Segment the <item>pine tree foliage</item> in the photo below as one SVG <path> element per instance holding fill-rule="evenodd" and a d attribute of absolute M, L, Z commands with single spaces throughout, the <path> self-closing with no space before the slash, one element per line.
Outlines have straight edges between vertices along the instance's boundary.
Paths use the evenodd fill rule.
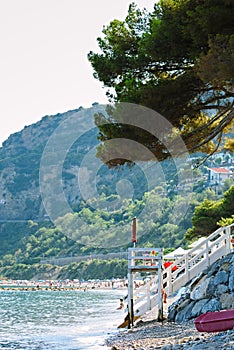
<path fill-rule="evenodd" d="M 233 18 L 234 4 L 232 0 L 162 0 L 155 4 L 153 13 L 149 13 L 145 10 L 140 11 L 133 2 L 129 7 L 129 11 L 124 21 L 115 20 L 103 28 L 102 37 L 97 38 L 101 53 L 89 52 L 88 58 L 94 70 L 94 76 L 109 88 L 108 95 L 112 102 L 128 102 L 145 106 L 158 112 L 169 120 L 183 139 L 189 151 L 193 152 L 199 150 L 207 153 L 213 153 L 220 144 L 230 151 L 234 151 L 233 142 L 230 136 L 234 126 L 234 89 L 233 85 L 234 71 L 234 23 Z M 131 138 L 147 146 L 158 159 L 164 159 L 171 156 L 161 143 L 150 135 L 136 128 L 123 125 L 112 117 L 112 125 L 100 125 L 100 139 L 104 141 L 117 137 Z M 118 158 L 111 166 L 125 162 Z M 225 139 L 228 132 L 230 139 Z"/>

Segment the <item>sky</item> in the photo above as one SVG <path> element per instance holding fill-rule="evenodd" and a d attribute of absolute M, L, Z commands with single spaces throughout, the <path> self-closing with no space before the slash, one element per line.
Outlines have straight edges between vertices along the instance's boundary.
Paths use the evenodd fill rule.
<path fill-rule="evenodd" d="M 43 0 L 0 0 L 0 113 L 1 117 L 0 144 L 7 139 L 10 134 L 22 130 L 25 126 L 36 122 L 46 115 L 52 115 L 81 107 L 90 108 L 93 102 L 104 103 L 108 103 L 103 84 L 93 77 L 93 70 L 87 58 L 88 51 L 98 52 L 97 38 L 101 35 L 103 26 L 109 24 L 114 19 L 122 20 L 126 17 L 129 5 L 132 0 Z M 145 7 L 149 12 L 153 10 L 154 0 L 134 0 L 140 9 Z"/>

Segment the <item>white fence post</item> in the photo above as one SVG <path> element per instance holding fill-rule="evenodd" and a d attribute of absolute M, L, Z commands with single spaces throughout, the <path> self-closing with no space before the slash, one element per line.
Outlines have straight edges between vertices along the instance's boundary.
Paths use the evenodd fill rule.
<path fill-rule="evenodd" d="M 168 292 L 169 296 L 173 291 L 172 284 L 172 270 L 169 266 L 167 273 L 168 275 Z"/>
<path fill-rule="evenodd" d="M 162 251 L 158 254 L 160 254 L 160 257 L 158 261 L 158 321 L 163 321 L 163 306 L 162 289 L 162 267 L 163 269 L 162 262 Z"/>
<path fill-rule="evenodd" d="M 209 267 L 210 265 L 209 251 L 208 238 L 205 243 L 205 249 L 206 263 L 206 267 Z"/>
<path fill-rule="evenodd" d="M 185 256 L 185 273 L 186 279 L 188 282 L 189 278 L 189 264 L 188 257 L 188 253 L 186 253 Z"/>
<path fill-rule="evenodd" d="M 231 226 L 228 226 L 226 229 L 226 243 L 225 241 L 226 245 L 226 254 L 228 254 L 232 251 L 231 242 Z"/>
<path fill-rule="evenodd" d="M 147 298 L 147 310 L 151 310 L 151 306 L 150 291 L 150 284 L 147 284 L 147 292 L 146 290 L 147 296 L 146 295 Z"/>

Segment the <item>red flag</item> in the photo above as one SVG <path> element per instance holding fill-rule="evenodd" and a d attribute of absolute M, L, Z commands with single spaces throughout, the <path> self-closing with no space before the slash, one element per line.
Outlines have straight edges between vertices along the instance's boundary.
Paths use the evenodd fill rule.
<path fill-rule="evenodd" d="M 132 225 L 132 242 L 135 243 L 137 242 L 137 238 L 136 227 L 136 218 L 133 218 Z"/>

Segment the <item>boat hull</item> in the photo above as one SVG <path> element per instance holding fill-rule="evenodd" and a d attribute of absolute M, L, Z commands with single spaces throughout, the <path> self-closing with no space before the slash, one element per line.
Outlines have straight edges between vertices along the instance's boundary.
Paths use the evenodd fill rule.
<path fill-rule="evenodd" d="M 229 330 L 233 328 L 234 328 L 234 310 L 220 310 L 222 311 L 210 312 L 206 313 L 199 316 L 194 321 L 196 329 L 200 332 L 217 332 Z"/>

